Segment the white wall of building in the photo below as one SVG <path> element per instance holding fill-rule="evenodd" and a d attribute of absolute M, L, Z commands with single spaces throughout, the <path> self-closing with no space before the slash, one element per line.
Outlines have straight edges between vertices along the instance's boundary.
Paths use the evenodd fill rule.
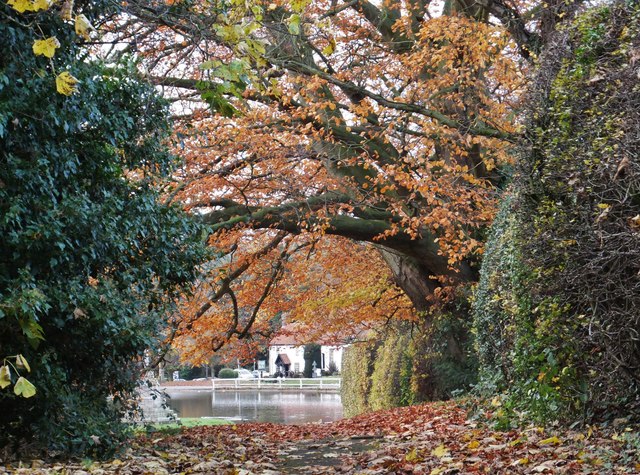
<path fill-rule="evenodd" d="M 341 372 L 342 370 L 342 364 L 343 346 L 326 346 L 321 346 L 322 360 L 322 369 L 326 371 L 329 369 L 331 362 L 335 363 L 337 370 Z"/>
<path fill-rule="evenodd" d="M 269 346 L 268 372 L 272 376 L 277 370 L 275 362 L 277 358 L 278 354 L 286 354 L 291 362 L 291 366 L 290 370 L 296 372 L 300 372 L 304 371 L 304 346 L 284 345 Z"/>
<path fill-rule="evenodd" d="M 269 347 L 268 370 L 270 375 L 276 374 L 277 368 L 275 362 L 279 354 L 286 354 L 291 362 L 291 366 L 290 370 L 297 373 L 303 372 L 305 367 L 304 352 L 304 346 L 284 345 L 274 345 Z M 331 362 L 334 362 L 338 371 L 342 372 L 342 361 L 344 346 L 331 346 L 321 345 L 321 363 L 318 369 L 328 370 Z"/>

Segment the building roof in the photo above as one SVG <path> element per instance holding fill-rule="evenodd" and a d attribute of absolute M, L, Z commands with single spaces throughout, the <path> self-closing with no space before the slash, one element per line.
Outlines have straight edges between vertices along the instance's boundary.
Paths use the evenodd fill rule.
<path fill-rule="evenodd" d="M 289 365 L 292 363 L 291 362 L 287 354 L 281 353 L 279 353 L 276 359 L 276 365 L 279 359 L 281 363 L 285 365 Z"/>
<path fill-rule="evenodd" d="M 299 341 L 296 335 L 292 333 L 280 333 L 272 338 L 269 344 L 272 345 L 290 345 L 299 346 L 305 343 Z"/>
<path fill-rule="evenodd" d="M 309 335 L 305 334 L 305 331 L 301 332 L 298 323 L 292 323 L 281 328 L 278 332 L 269 342 L 269 346 L 282 346 L 286 345 L 301 346 L 311 343 L 315 343 L 328 346 L 344 346 L 348 341 L 343 337 L 339 337 L 327 335 L 323 337 L 310 341 Z"/>

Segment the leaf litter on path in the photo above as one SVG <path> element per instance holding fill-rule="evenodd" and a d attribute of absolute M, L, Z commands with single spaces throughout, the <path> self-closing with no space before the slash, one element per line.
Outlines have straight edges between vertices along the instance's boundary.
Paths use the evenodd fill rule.
<path fill-rule="evenodd" d="M 590 427 L 582 431 L 534 427 L 504 432 L 494 430 L 487 424 L 467 419 L 465 411 L 453 402 L 425 404 L 370 413 L 336 422 L 295 425 L 283 425 L 267 423 L 247 423 L 230 426 L 215 426 L 186 428 L 176 435 L 156 435 L 138 437 L 119 458 L 103 462 L 63 462 L 37 460 L 19 463 L 0 462 L 0 474 L 118 474 L 122 475 L 159 474 L 360 474 L 364 475 L 405 474 L 451 475 L 456 474 L 640 474 L 640 437 L 637 426 L 621 425 Z"/>

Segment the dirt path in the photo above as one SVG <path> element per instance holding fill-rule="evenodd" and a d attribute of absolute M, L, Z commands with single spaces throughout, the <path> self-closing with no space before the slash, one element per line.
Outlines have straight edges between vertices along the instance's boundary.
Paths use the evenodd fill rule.
<path fill-rule="evenodd" d="M 284 474 L 323 474 L 335 472 L 340 473 L 350 473 L 361 468 L 356 461 L 354 457 L 376 449 L 380 447 L 380 437 L 359 437 L 355 436 L 344 439 L 328 439 L 296 442 L 281 450 L 278 455 L 279 462 L 275 464 L 278 471 Z"/>

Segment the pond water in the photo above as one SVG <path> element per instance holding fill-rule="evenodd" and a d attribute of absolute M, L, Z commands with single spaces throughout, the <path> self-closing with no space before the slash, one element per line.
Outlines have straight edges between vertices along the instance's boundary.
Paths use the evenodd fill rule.
<path fill-rule="evenodd" d="M 322 393 L 307 391 L 303 392 L 253 391 L 249 390 L 239 391 L 183 390 L 166 390 L 170 397 L 168 402 L 170 407 L 176 411 L 180 417 L 190 418 L 195 417 L 208 417 L 225 418 L 236 421 L 251 421 L 293 424 L 312 422 L 326 422 L 338 420 L 344 417 L 340 394 Z"/>

